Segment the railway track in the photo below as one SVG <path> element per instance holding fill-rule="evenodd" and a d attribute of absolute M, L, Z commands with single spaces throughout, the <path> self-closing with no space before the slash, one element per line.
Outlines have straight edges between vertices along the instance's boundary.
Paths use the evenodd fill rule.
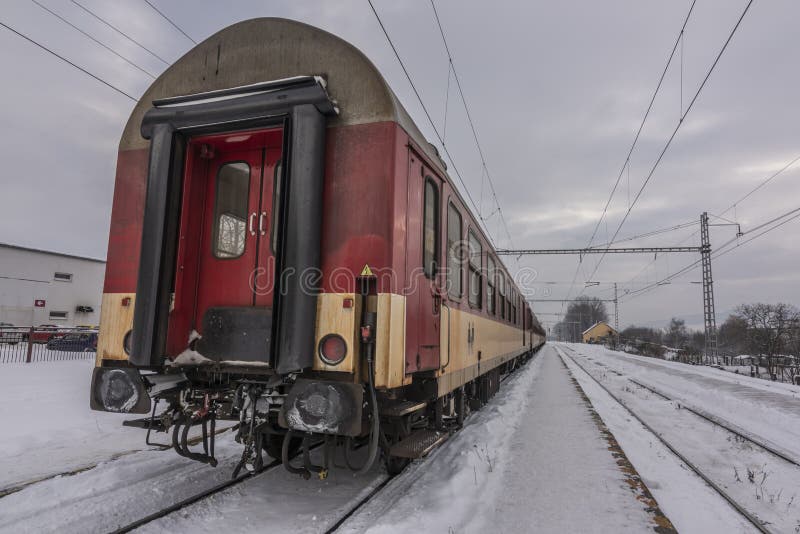
<path fill-rule="evenodd" d="M 153 447 L 151 448 L 136 449 L 120 452 L 112 455 L 102 460 L 67 470 L 17 483 L 6 487 L 0 488 L 0 499 L 23 490 L 31 486 L 60 477 L 67 477 L 77 475 L 93 469 L 104 463 L 114 461 L 129 455 L 145 451 L 151 451 L 168 450 L 172 447 Z M 215 435 L 220 435 L 226 432 L 235 430 L 237 425 L 231 427 L 216 429 Z M 196 445 L 202 440 L 202 436 L 197 436 L 188 440 L 188 445 Z"/>
<path fill-rule="evenodd" d="M 243 482 L 256 476 L 262 475 L 272 470 L 281 466 L 281 461 L 275 460 L 266 466 L 258 473 L 246 473 L 235 478 L 223 482 L 195 495 L 189 497 L 137 520 L 120 527 L 112 532 L 115 534 L 122 534 L 127 533 L 156 520 L 165 517 L 186 507 Z"/>
<path fill-rule="evenodd" d="M 695 463 L 691 461 L 660 433 L 631 409 L 627 404 L 600 381 L 572 356 L 568 355 L 565 349 L 574 355 L 575 351 L 568 347 L 557 347 L 557 351 L 562 358 L 566 358 L 574 364 L 595 383 L 599 386 L 617 403 L 621 406 L 637 421 L 652 434 L 669 450 L 710 487 L 726 501 L 748 522 L 759 531 L 766 534 L 771 534 L 774 532 L 768 528 L 766 524 L 743 506 L 733 496 L 717 483 Z M 716 421 L 699 415 L 692 411 L 707 421 L 752 443 L 781 459 L 797 465 L 796 463 L 789 460 L 751 439 L 752 436 L 743 435 L 730 429 Z M 667 399 L 668 397 L 652 389 L 644 387 L 652 392 Z M 625 379 L 639 386 L 632 379 Z"/>

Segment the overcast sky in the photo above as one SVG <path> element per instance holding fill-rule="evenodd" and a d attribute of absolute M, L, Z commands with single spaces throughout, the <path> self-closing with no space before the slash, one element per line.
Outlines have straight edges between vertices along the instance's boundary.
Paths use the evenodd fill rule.
<path fill-rule="evenodd" d="M 586 247 L 612 188 L 689 7 L 690 1 L 508 2 L 440 0 L 436 3 L 515 248 Z M 5 167 L 0 177 L 0 242 L 105 258 L 118 140 L 134 102 L 0 27 L 2 141 L 0 155 Z M 699 219 L 701 211 L 719 214 L 760 182 L 800 154 L 800 108 L 797 104 L 800 57 L 800 3 L 790 0 L 756 0 L 619 234 L 620 238 Z M 261 16 L 288 17 L 315 25 L 349 40 L 374 61 L 429 139 L 435 138 L 366 0 L 315 2 L 151 0 L 197 42 L 235 21 Z M 685 32 L 682 57 L 677 55 L 594 243 L 603 243 L 610 238 L 746 4 L 746 0 L 698 0 Z M 756 301 L 800 303 L 798 219 L 718 259 L 713 265 L 718 315 L 722 320 L 738 303 Z M 374 1 L 440 131 L 443 126 L 448 79 L 447 58 L 429 1 Z M 28 0 L 5 1 L 0 19 L 134 96 L 140 96 L 152 80 Z M 142 1 L 77 0 L 171 63 L 193 44 Z M 703 325 L 698 269 L 636 298 L 621 298 L 620 322 L 662 326 L 673 315 Z M 447 144 L 499 247 L 512 247 L 495 211 L 461 104 L 452 82 L 447 117 Z M 607 255 L 592 279 L 603 284 L 585 289 L 585 294 L 611 298 L 610 281 L 620 283 L 620 294 L 654 283 L 698 258 L 692 254 L 658 256 Z M 507 258 L 510 269 L 533 268 L 539 275 L 526 289 L 548 298 L 565 298 L 575 275 L 571 297 L 582 291 L 600 256 L 587 256 L 579 268 L 576 256 Z M 800 205 L 800 162 L 725 215 L 746 230 Z M 156 76 L 166 65 L 66 0 L 39 1 Z M 625 245 L 658 246 L 698 243 L 695 226 Z M 553 323 L 561 304 L 536 304 L 544 323 Z M 712 228 L 712 244 L 720 245 L 736 235 L 732 227 Z"/>

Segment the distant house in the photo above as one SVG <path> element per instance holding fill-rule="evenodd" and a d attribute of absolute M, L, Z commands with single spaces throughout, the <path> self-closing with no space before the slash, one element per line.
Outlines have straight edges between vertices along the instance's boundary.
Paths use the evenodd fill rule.
<path fill-rule="evenodd" d="M 66 326 L 95 325 L 99 323 L 100 308 L 105 268 L 104 260 L 54 252 L 0 243 L 0 321 L 18 326 L 37 326 L 41 324 L 54 324 Z"/>
<path fill-rule="evenodd" d="M 582 333 L 582 339 L 584 343 L 601 343 L 618 334 L 612 327 L 605 322 L 600 321 L 596 323 Z"/>

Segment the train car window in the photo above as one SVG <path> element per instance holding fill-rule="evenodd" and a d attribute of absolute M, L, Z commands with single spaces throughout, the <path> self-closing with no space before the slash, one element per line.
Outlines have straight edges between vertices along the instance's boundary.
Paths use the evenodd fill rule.
<path fill-rule="evenodd" d="M 473 307 L 480 309 L 482 305 L 482 247 L 479 240 L 472 230 L 470 230 L 468 243 L 469 249 L 469 304 Z"/>
<path fill-rule="evenodd" d="M 280 200 L 282 187 L 282 160 L 278 160 L 275 166 L 273 180 L 272 218 L 270 233 L 270 240 L 272 252 L 275 257 L 277 255 L 279 231 L 278 233 L 280 217 Z"/>
<path fill-rule="evenodd" d="M 462 274 L 463 268 L 462 217 L 454 205 L 450 202 L 448 210 L 447 256 L 447 271 L 448 293 L 452 298 L 460 298 L 462 294 Z"/>
<path fill-rule="evenodd" d="M 514 324 L 518 324 L 517 310 L 518 298 L 515 291 L 514 291 L 512 303 L 512 321 Z"/>
<path fill-rule="evenodd" d="M 439 233 L 439 200 L 438 189 L 435 183 L 429 178 L 425 180 L 424 199 L 423 244 L 423 265 L 424 273 L 427 278 L 431 279 L 435 276 L 437 269 Z"/>
<path fill-rule="evenodd" d="M 496 291 L 495 286 L 495 275 L 496 270 L 495 261 L 491 256 L 487 256 L 487 312 L 493 315 L 496 313 L 495 298 Z"/>
<path fill-rule="evenodd" d="M 250 166 L 244 162 L 230 162 L 221 166 L 218 171 L 217 176 L 212 249 L 215 257 L 222 259 L 239 258 L 245 251 L 246 231 L 250 177 Z"/>
<path fill-rule="evenodd" d="M 502 271 L 500 271 L 497 278 L 499 299 L 500 315 L 501 319 L 505 319 L 506 315 L 505 310 L 505 280 Z"/>

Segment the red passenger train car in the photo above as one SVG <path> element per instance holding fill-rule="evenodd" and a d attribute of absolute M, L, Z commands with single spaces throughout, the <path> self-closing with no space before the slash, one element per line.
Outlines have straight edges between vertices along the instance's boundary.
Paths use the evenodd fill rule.
<path fill-rule="evenodd" d="M 237 438 L 245 447 L 241 465 L 253 469 L 263 464 L 263 452 L 283 461 L 288 470 L 305 475 L 328 472 L 324 462 L 292 461 L 294 451 L 313 442 L 345 449 L 346 458 L 357 443 L 367 445 L 366 462 L 352 468 L 366 471 L 381 454 L 392 472 L 436 445 L 497 390 L 501 374 L 513 370 L 544 343 L 544 331 L 450 179 L 434 146 L 427 142 L 373 64 L 358 49 L 327 32 L 290 20 L 264 18 L 240 22 L 211 36 L 169 67 L 149 88 L 131 114 L 120 142 L 97 356 L 90 397 L 93 410 L 150 414 L 139 422 L 151 432 L 167 431 L 178 454 L 215 465 L 212 430 L 217 419 L 239 420 Z M 204 447 L 190 448 L 186 437 L 193 426 L 203 426 Z"/>

